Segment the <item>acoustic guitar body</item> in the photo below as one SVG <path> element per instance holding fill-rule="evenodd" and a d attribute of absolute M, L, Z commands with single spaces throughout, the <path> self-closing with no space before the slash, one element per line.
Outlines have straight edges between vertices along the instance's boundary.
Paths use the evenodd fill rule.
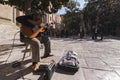
<path fill-rule="evenodd" d="M 22 34 L 23 34 L 28 37 L 31 38 L 35 38 L 40 32 L 44 32 L 44 28 L 43 27 L 39 29 L 35 32 L 33 32 L 32 28 L 26 26 L 22 26 L 21 29 Z"/>

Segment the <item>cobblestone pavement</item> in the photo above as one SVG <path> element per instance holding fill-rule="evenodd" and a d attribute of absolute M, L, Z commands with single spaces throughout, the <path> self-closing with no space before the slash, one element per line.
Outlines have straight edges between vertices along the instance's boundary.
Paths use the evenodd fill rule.
<path fill-rule="evenodd" d="M 75 73 L 70 73 L 60 70 L 62 71 L 55 71 L 55 73 L 53 75 L 51 80 L 120 80 L 120 40 L 119 38 L 107 37 L 102 41 L 97 40 L 97 41 L 90 40 L 92 39 L 88 37 L 84 39 L 72 38 L 51 38 L 52 54 L 53 52 L 54 56 L 43 59 L 42 58 L 40 63 L 49 63 L 50 61 L 50 60 L 54 59 L 56 63 L 58 62 L 63 55 L 65 51 L 70 50 L 72 50 L 79 54 L 78 55 L 78 56 L 80 64 L 80 69 Z M 13 38 L 11 35 L 13 36 L 18 29 L 16 29 L 16 31 L 11 34 L 10 33 L 7 39 L 5 36 L 0 36 L 0 38 L 4 38 L 2 39 L 0 39 L 0 80 L 40 80 L 40 74 L 34 73 L 32 72 L 31 67 L 31 56 L 28 56 L 30 54 L 27 54 L 27 57 L 25 59 L 23 62 L 22 66 L 17 68 L 12 68 L 11 66 L 13 62 L 17 60 L 21 61 L 21 60 L 23 56 L 23 51 L 25 48 L 19 40 L 19 33 L 15 39 L 14 48 L 6 64 L 5 65 L 5 60 L 6 60 L 10 53 L 12 48 Z M 41 49 L 41 56 L 43 55 L 44 49 Z M 7 32 L 5 35 L 6 35 L 9 33 Z M 16 28 L 11 28 L 14 29 Z M 0 33 L 2 33 L 1 31 Z"/>
<path fill-rule="evenodd" d="M 114 39 L 110 38 L 106 38 L 102 41 L 96 40 L 98 41 L 94 41 L 89 38 L 87 38 L 82 40 L 78 39 L 77 40 L 75 39 L 67 39 L 69 40 L 65 39 L 58 40 L 56 41 L 57 40 L 53 41 L 57 43 L 56 44 L 57 47 L 57 44 L 59 44 L 60 47 L 58 48 L 61 48 L 61 52 L 62 50 L 71 49 L 77 52 L 79 56 L 80 65 L 81 67 L 79 71 L 73 75 L 69 77 L 68 76 L 67 74 L 66 76 L 62 74 L 65 77 L 60 77 L 61 74 L 59 74 L 59 76 L 60 78 L 56 80 L 67 80 L 67 79 L 72 80 L 120 80 L 120 48 L 119 50 L 120 46 L 120 42 L 119 38 Z M 58 73 L 57 75 L 56 73 L 56 78 L 57 78 Z M 58 42 L 60 43 L 58 43 L 56 42 Z M 55 79 L 53 79 L 55 80 L 57 79 Z"/>

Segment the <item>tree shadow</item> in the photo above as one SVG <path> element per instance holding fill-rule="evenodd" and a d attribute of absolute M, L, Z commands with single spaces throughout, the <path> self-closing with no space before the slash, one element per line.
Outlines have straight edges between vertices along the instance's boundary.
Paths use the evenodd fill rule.
<path fill-rule="evenodd" d="M 0 61 L 0 64 L 6 62 L 4 61 Z"/>
<path fill-rule="evenodd" d="M 100 40 L 102 39 L 97 39 L 93 41 L 96 42 L 112 42 L 108 39 L 106 39 Z"/>
<path fill-rule="evenodd" d="M 41 76 L 37 79 L 40 80 L 44 80 L 45 74 L 46 74 L 45 71 L 39 71 L 36 73 L 33 74 L 35 75 L 39 75 Z"/>
<path fill-rule="evenodd" d="M 11 44 L 4 44 L 0 45 L 0 52 L 4 52 L 5 53 L 0 53 L 0 56 L 8 54 L 8 52 L 5 52 L 10 50 L 14 47 L 15 49 L 15 47 L 20 48 L 22 48 L 26 45 L 22 44 L 13 44 L 15 45 Z"/>
<path fill-rule="evenodd" d="M 40 76 L 38 80 L 44 80 L 44 79 L 47 80 L 49 80 L 45 77 L 51 78 L 52 78 L 52 77 L 54 73 L 55 72 L 50 72 L 46 73 L 45 71 L 41 71 L 41 72 L 36 73 L 40 75 Z M 61 69 L 56 66 L 55 71 L 57 73 L 70 75 L 74 75 L 77 71 L 73 70 L 69 70 Z M 49 76 L 44 76 L 47 74 Z M 45 78 L 46 78 L 47 79 L 45 79 Z"/>
<path fill-rule="evenodd" d="M 26 60 L 22 62 L 23 61 L 19 62 L 22 63 L 22 66 L 14 68 L 12 66 L 13 63 L 8 63 L 0 65 L 0 71 L 1 73 L 0 74 L 1 80 L 16 80 L 20 78 L 22 78 L 23 79 L 25 75 L 26 75 L 32 72 L 31 66 L 27 67 L 25 67 L 23 66 L 31 62 L 31 59 L 27 60 Z"/>
<path fill-rule="evenodd" d="M 111 39 L 120 40 L 120 37 L 114 36 L 107 36 L 109 37 L 105 37 L 105 39 Z"/>
<path fill-rule="evenodd" d="M 2 44 L 4 45 L 0 45 L 0 52 L 6 51 L 11 49 L 12 48 L 12 44 Z"/>

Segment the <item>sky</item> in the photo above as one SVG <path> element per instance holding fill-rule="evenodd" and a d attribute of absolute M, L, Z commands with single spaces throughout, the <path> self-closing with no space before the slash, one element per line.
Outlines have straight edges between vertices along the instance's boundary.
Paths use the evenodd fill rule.
<path fill-rule="evenodd" d="M 60 15 L 61 14 L 65 14 L 65 8 L 63 6 L 62 8 L 58 10 L 57 14 Z M 80 9 L 83 9 L 85 1 L 83 0 L 75 0 L 80 3 Z"/>

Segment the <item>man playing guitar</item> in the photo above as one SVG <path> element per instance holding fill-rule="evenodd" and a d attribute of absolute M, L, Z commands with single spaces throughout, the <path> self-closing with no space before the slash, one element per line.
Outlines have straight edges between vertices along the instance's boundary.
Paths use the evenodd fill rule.
<path fill-rule="evenodd" d="M 39 57 L 40 51 L 40 43 L 42 40 L 42 38 L 37 38 L 37 36 L 40 32 L 44 32 L 45 31 L 43 27 L 39 28 L 41 23 L 42 23 L 41 17 L 40 12 L 39 14 L 36 10 L 33 14 L 22 16 L 20 16 L 16 18 L 17 22 L 21 23 L 20 34 L 20 41 L 26 43 L 24 44 L 29 44 L 31 45 L 32 53 L 32 67 L 33 71 L 37 71 L 39 67 L 38 62 L 40 61 Z M 45 51 L 44 56 L 47 57 L 50 55 L 51 50 L 50 46 L 50 42 L 48 38 L 46 41 L 47 42 L 43 42 L 45 47 Z"/>

